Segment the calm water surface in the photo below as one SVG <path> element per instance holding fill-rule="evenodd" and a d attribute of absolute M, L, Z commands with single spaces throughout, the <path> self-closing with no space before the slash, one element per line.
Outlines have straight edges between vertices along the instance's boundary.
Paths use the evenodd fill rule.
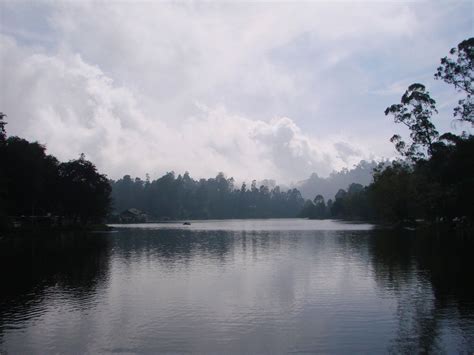
<path fill-rule="evenodd" d="M 112 233 L 42 235 L 0 240 L 1 274 L 2 291 L 0 295 L 0 353 L 54 353 L 153 352 L 256 353 L 322 352 L 338 353 L 361 352 L 453 352 L 474 350 L 474 297 L 472 267 L 473 237 L 380 230 L 366 224 L 350 224 L 332 221 L 294 220 L 213 221 L 194 221 L 190 227 L 180 223 L 132 225 L 123 226 Z"/>

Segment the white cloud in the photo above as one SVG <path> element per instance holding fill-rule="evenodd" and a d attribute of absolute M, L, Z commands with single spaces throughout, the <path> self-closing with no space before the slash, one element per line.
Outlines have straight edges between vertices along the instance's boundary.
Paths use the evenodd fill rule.
<path fill-rule="evenodd" d="M 7 38 L 2 38 L 1 44 L 5 78 L 1 105 L 11 118 L 10 132 L 47 143 L 50 152 L 65 160 L 77 157 L 82 151 L 102 169 L 115 178 L 127 172 L 143 176 L 147 172 L 156 176 L 170 170 L 181 172 L 187 170 L 198 176 L 212 176 L 221 170 L 243 179 L 273 177 L 286 181 L 301 178 L 316 170 L 325 174 L 342 163 L 331 154 L 332 144 L 327 142 L 317 142 L 304 135 L 290 118 L 275 118 L 267 122 L 230 114 L 223 108 L 210 109 L 203 105 L 196 107 L 197 114 L 189 117 L 178 127 L 169 125 L 158 116 L 146 116 L 142 110 L 140 100 L 131 91 L 117 85 L 98 68 L 85 63 L 79 55 L 63 54 L 55 56 L 29 53 Z M 21 98 L 22 105 L 17 104 L 16 95 Z"/>
<path fill-rule="evenodd" d="M 46 2 L 36 4 L 33 11 L 26 11 L 33 5 L 26 3 L 2 3 L 1 67 L 0 109 L 9 115 L 8 132 L 46 143 L 50 152 L 62 159 L 72 159 L 83 151 L 103 171 L 116 178 L 125 173 L 142 176 L 148 172 L 154 177 L 171 170 L 206 177 L 222 171 L 237 178 L 275 178 L 282 182 L 303 179 L 313 172 L 323 175 L 366 158 L 394 154 L 388 139 L 395 131 L 383 115 L 384 108 L 394 101 L 399 82 L 420 68 L 425 76 L 427 57 L 437 58 L 439 49 L 453 45 L 447 37 L 432 45 L 430 40 L 453 21 L 443 16 L 447 5 L 442 7 L 403 3 L 275 3 L 178 3 L 144 2 L 136 3 Z M 407 45 L 421 50 L 408 57 L 402 50 Z M 38 10 L 42 16 L 37 21 L 34 15 Z M 398 65 L 396 72 L 392 62 Z"/>

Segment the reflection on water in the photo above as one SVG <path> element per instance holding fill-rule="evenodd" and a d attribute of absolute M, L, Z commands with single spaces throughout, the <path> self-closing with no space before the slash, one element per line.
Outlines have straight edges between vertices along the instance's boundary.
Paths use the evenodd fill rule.
<path fill-rule="evenodd" d="M 26 238 L 0 240 L 2 291 L 0 295 L 0 352 L 101 352 L 118 351 L 141 352 L 345 352 L 354 351 L 377 352 L 441 352 L 472 351 L 474 347 L 474 300 L 470 256 L 473 245 L 472 239 L 450 235 L 439 235 L 372 229 L 366 225 L 354 225 L 323 221 L 286 220 L 282 221 L 240 221 L 242 228 L 238 228 L 239 221 L 197 222 L 190 226 L 123 228 L 115 233 L 49 236 L 36 235 Z"/>
<path fill-rule="evenodd" d="M 155 223 L 110 225 L 122 229 L 135 229 L 137 228 L 151 230 L 174 230 L 178 229 L 192 231 L 236 231 L 240 232 L 245 231 L 311 231 L 317 230 L 319 231 L 328 230 L 369 230 L 374 229 L 372 225 L 364 223 L 349 223 L 333 220 L 319 220 L 297 219 L 268 219 L 264 220 L 252 219 L 235 219 L 231 220 L 203 220 L 180 222 Z M 186 226 L 184 223 L 190 223 Z"/>
<path fill-rule="evenodd" d="M 460 237 L 450 234 L 428 234 L 400 233 L 385 231 L 379 233 L 379 237 L 371 238 L 369 246 L 376 281 L 379 288 L 392 295 L 398 300 L 396 316 L 398 324 L 395 338 L 391 349 L 395 351 L 411 352 L 418 350 L 425 352 L 438 352 L 447 350 L 445 344 L 450 343 L 449 351 L 474 350 L 474 290 L 472 282 L 472 253 L 474 244 L 472 238 Z M 464 346 L 455 345 L 460 341 Z"/>

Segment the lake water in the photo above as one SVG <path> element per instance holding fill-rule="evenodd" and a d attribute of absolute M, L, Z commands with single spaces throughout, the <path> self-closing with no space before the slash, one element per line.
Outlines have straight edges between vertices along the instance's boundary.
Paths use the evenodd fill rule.
<path fill-rule="evenodd" d="M 0 240 L 0 260 L 2 289 L 0 296 L 0 353 L 93 353 L 116 352 L 146 353 L 167 352 L 236 353 L 261 353 L 316 352 L 320 353 L 385 352 L 453 352 L 474 350 L 473 237 L 375 229 L 371 225 L 294 219 L 290 220 L 271 220 L 193 221 L 189 227 L 178 223 L 121 226 L 111 233 L 40 235 Z"/>

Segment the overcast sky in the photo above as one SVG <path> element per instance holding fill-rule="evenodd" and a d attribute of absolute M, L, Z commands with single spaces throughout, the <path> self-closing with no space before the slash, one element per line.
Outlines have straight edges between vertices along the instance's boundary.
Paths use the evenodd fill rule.
<path fill-rule="evenodd" d="M 454 129 L 451 123 L 452 109 L 457 99 L 453 88 L 432 78 L 440 58 L 461 41 L 473 35 L 473 2 L 316 2 L 269 3 L 211 2 L 85 2 L 81 1 L 23 2 L 1 0 L 0 5 L 0 110 L 8 115 L 8 133 L 46 144 L 48 152 L 63 160 L 77 158 L 82 151 L 103 172 L 115 179 L 124 175 L 157 177 L 168 171 L 189 172 L 195 177 L 210 177 L 221 171 L 238 179 L 269 178 L 285 183 L 306 178 L 314 171 L 323 176 L 335 169 L 350 167 L 362 159 L 388 158 L 396 155 L 389 138 L 395 133 L 404 131 L 384 115 L 384 108 L 399 101 L 407 86 L 414 82 L 424 83 L 437 101 L 440 113 L 435 121 L 440 131 Z"/>

